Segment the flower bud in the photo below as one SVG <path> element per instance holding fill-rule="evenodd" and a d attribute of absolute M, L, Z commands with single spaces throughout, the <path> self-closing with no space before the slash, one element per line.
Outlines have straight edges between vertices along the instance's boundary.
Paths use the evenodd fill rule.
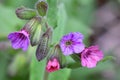
<path fill-rule="evenodd" d="M 46 67 L 47 72 L 52 72 L 60 69 L 60 64 L 57 58 L 53 58 L 49 60 Z"/>
<path fill-rule="evenodd" d="M 42 32 L 41 28 L 42 28 L 41 22 L 41 18 L 39 17 L 35 17 L 33 18 L 28 22 L 25 24 L 24 29 L 28 31 L 30 34 L 30 42 L 32 46 L 34 46 L 38 44 L 39 42 L 40 36 Z"/>
<path fill-rule="evenodd" d="M 39 13 L 40 16 L 45 16 L 47 12 L 48 8 L 48 6 L 47 2 L 46 2 L 43 0 L 39 0 L 36 4 L 36 8 L 38 13 Z"/>
<path fill-rule="evenodd" d="M 21 19 L 29 20 L 34 17 L 36 16 L 36 11 L 35 10 L 23 7 L 21 7 L 17 9 L 16 12 L 17 17 L 19 17 Z"/>
<path fill-rule="evenodd" d="M 50 54 L 49 58 L 48 56 L 48 61 L 46 67 L 47 72 L 52 72 L 58 70 L 59 70 L 59 69 L 64 67 L 66 63 L 66 60 L 64 56 L 61 52 L 60 47 L 59 45 L 56 45 Z"/>
<path fill-rule="evenodd" d="M 43 59 L 47 56 L 49 49 L 49 43 L 51 42 L 52 30 L 51 28 L 47 28 L 49 29 L 41 36 L 39 45 L 38 46 L 36 52 L 36 57 L 38 61 L 42 60 Z"/>

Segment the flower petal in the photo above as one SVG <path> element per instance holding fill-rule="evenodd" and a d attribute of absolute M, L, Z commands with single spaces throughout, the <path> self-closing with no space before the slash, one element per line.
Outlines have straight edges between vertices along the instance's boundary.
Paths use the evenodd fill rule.
<path fill-rule="evenodd" d="M 69 33 L 72 35 L 72 40 L 76 42 L 76 41 L 80 41 L 80 43 L 83 39 L 84 38 L 82 34 L 78 32 Z"/>
<path fill-rule="evenodd" d="M 99 60 L 103 59 L 103 55 L 101 51 L 94 53 L 91 54 L 91 58 L 92 58 L 97 61 L 101 61 Z"/>
<path fill-rule="evenodd" d="M 73 50 L 75 53 L 79 53 L 83 51 L 85 47 L 85 45 L 81 43 L 82 44 L 77 44 L 73 45 Z"/>
<path fill-rule="evenodd" d="M 95 60 L 91 58 L 87 58 L 87 66 L 85 67 L 92 68 L 96 67 L 97 61 L 95 61 Z"/>
<path fill-rule="evenodd" d="M 65 49 L 64 47 L 63 54 L 67 56 L 68 55 L 73 54 L 73 52 L 72 48 L 68 47 L 66 47 Z"/>
<path fill-rule="evenodd" d="M 83 67 L 92 68 L 96 67 L 97 61 L 94 60 L 90 58 L 85 58 L 81 60 L 81 63 Z"/>

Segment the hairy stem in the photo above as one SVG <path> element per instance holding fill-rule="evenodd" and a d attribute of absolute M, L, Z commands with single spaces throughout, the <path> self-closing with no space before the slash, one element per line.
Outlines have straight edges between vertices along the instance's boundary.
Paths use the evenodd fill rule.
<path fill-rule="evenodd" d="M 44 75 L 44 79 L 42 80 L 48 80 L 49 73 L 45 71 Z"/>

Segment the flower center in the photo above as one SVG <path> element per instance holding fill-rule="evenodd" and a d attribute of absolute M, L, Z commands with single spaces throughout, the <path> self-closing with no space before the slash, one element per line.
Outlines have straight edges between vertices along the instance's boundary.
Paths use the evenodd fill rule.
<path fill-rule="evenodd" d="M 67 45 L 71 45 L 73 43 L 71 41 L 67 41 L 66 44 Z"/>
<path fill-rule="evenodd" d="M 87 51 L 86 53 L 86 57 L 89 57 L 91 55 L 91 51 Z"/>

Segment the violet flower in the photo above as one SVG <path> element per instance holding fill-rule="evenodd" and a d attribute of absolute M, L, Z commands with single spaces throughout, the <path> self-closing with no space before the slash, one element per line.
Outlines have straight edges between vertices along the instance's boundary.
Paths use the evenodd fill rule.
<path fill-rule="evenodd" d="M 29 35 L 25 30 L 21 30 L 21 31 L 14 32 L 9 34 L 8 37 L 8 38 L 11 42 L 13 48 L 16 49 L 22 48 L 23 51 L 26 51 L 27 50 L 30 43 L 29 36 Z"/>
<path fill-rule="evenodd" d="M 80 55 L 81 55 L 81 62 L 82 66 L 89 68 L 97 67 L 96 66 L 97 62 L 101 60 L 102 58 L 103 60 L 103 54 L 101 50 L 99 50 L 98 46 L 91 46 L 85 49 L 84 50 Z"/>
<path fill-rule="evenodd" d="M 85 47 L 83 43 L 83 35 L 81 33 L 77 32 L 72 32 L 62 37 L 62 39 L 60 41 L 60 46 L 62 51 L 64 55 L 69 55 L 75 53 L 79 53 L 83 51 Z"/>
<path fill-rule="evenodd" d="M 52 72 L 56 71 L 60 69 L 60 64 L 58 60 L 56 59 L 58 58 L 52 58 L 54 59 L 50 59 L 47 64 L 46 69 L 47 72 Z"/>

